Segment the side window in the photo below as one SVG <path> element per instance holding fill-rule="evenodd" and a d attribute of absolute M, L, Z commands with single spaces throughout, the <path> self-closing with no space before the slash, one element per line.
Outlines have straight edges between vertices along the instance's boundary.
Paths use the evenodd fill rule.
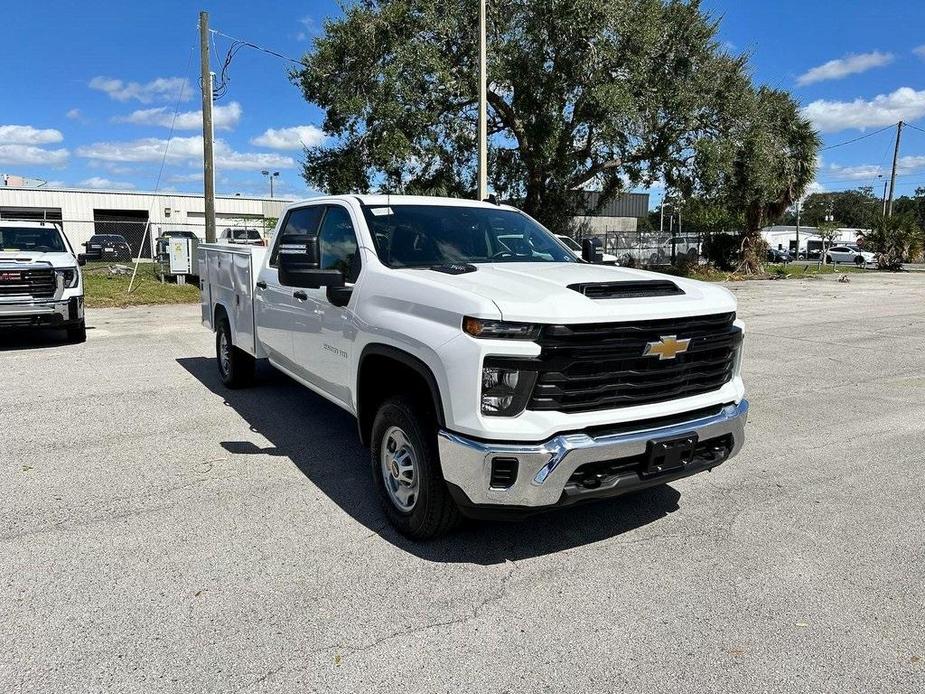
<path fill-rule="evenodd" d="M 360 267 L 360 258 L 357 239 L 348 211 L 344 208 L 339 206 L 328 206 L 321 228 L 319 236 L 320 246 L 320 268 L 328 270 L 339 270 L 343 272 L 347 282 L 354 283 L 359 275 Z"/>
<path fill-rule="evenodd" d="M 309 239 L 315 236 L 324 208 L 323 206 L 318 205 L 310 207 L 299 208 L 289 212 L 276 239 L 269 263 L 270 267 L 277 267 L 278 257 L 281 250 L 285 252 L 299 252 L 304 253 Z"/>

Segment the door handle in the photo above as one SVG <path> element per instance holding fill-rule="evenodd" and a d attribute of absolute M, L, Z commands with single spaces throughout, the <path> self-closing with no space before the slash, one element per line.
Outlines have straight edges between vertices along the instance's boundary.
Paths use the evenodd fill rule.
<path fill-rule="evenodd" d="M 268 284 L 264 281 L 261 280 L 256 282 L 256 287 L 260 289 L 266 289 Z"/>
<path fill-rule="evenodd" d="M 303 291 L 297 291 L 293 293 L 293 297 L 300 301 L 304 301 L 308 298 L 307 294 Z"/>

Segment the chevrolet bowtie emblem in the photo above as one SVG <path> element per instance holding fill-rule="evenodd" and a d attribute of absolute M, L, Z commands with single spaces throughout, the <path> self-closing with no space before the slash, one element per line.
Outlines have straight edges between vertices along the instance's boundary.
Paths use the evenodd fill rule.
<path fill-rule="evenodd" d="M 664 360 L 673 359 L 679 354 L 685 353 L 688 349 L 691 339 L 686 339 L 678 340 L 676 336 L 663 336 L 657 341 L 647 343 L 644 351 L 643 356 L 657 356 L 659 360 Z"/>

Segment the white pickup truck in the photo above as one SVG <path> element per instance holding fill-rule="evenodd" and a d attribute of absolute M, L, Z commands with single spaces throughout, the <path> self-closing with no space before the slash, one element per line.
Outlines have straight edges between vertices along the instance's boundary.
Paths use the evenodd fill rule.
<path fill-rule="evenodd" d="M 590 264 L 574 256 L 553 234 L 516 208 L 485 202 L 421 197 L 350 195 L 312 199 L 289 206 L 265 248 L 203 243 L 199 250 L 203 324 L 215 331 L 219 374 L 229 388 L 249 384 L 256 359 L 266 358 L 276 368 L 356 416 L 361 440 L 371 451 L 371 467 L 386 515 L 401 533 L 420 540 L 447 532 L 460 517 L 511 517 L 659 485 L 720 465 L 741 450 L 748 407 L 741 375 L 743 329 L 732 293 L 718 286 L 641 271 Z"/>
<path fill-rule="evenodd" d="M 79 266 L 84 261 L 74 251 L 62 230 L 52 222 L 12 221 L 0 221 L 0 329 L 30 327 L 63 328 L 70 342 L 83 342 L 86 338 L 82 277 Z"/>

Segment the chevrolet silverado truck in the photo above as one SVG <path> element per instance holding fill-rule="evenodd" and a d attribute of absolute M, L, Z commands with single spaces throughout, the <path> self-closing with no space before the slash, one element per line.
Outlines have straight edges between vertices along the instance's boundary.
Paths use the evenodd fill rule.
<path fill-rule="evenodd" d="M 58 328 L 65 329 L 69 342 L 83 342 L 86 338 L 82 276 L 80 269 L 83 259 L 75 253 L 63 231 L 52 222 L 0 221 L 0 329 L 30 327 Z"/>
<path fill-rule="evenodd" d="M 199 246 L 203 324 L 215 332 L 218 373 L 228 388 L 249 385 L 259 358 L 357 417 L 360 441 L 371 450 L 371 469 L 385 514 L 400 533 L 423 540 L 447 532 L 461 517 L 514 517 L 663 484 L 719 466 L 742 448 L 748 407 L 741 375 L 743 329 L 732 293 L 718 286 L 636 270 L 599 265 L 577 258 L 556 236 L 518 209 L 489 202 L 420 197 L 347 195 L 313 199 L 288 206 L 266 248 L 209 244 Z"/>

